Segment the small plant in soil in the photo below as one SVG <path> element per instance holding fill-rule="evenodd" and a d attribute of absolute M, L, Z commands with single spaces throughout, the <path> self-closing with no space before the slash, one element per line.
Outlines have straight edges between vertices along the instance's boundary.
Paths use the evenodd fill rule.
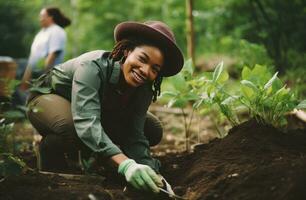
<path fill-rule="evenodd" d="M 195 102 L 198 98 L 198 96 L 188 82 L 190 80 L 192 80 L 193 72 L 193 68 L 191 58 L 184 63 L 184 65 L 183 70 L 178 74 L 175 76 L 169 78 L 170 81 L 173 87 L 173 88 L 170 92 L 170 90 L 163 92 L 161 96 L 164 97 L 169 97 L 170 99 L 167 105 L 167 107 L 176 107 L 181 109 L 182 114 L 184 121 L 184 126 L 186 145 L 186 150 L 190 152 L 190 127 L 194 114 L 195 109 L 193 107 L 192 110 L 191 115 L 189 119 L 188 118 L 188 114 L 187 116 L 186 109 L 189 103 L 191 102 Z"/>
<path fill-rule="evenodd" d="M 296 96 L 282 82 L 277 76 L 277 71 L 273 76 L 266 66 L 256 65 L 251 69 L 247 66 L 243 67 L 240 84 L 237 89 L 231 87 L 229 80 L 229 74 L 224 69 L 223 62 L 218 64 L 213 72 L 205 72 L 195 76 L 190 59 L 185 64 L 182 72 L 170 79 L 173 86 L 173 90 L 166 91 L 161 95 L 170 97 L 168 104 L 169 107 L 177 107 L 181 109 L 184 117 L 186 138 L 186 149 L 189 150 L 189 139 L 190 135 L 189 130 L 191 122 L 193 117 L 193 113 L 204 114 L 211 113 L 217 109 L 224 115 L 233 126 L 237 126 L 242 121 L 239 117 L 240 111 L 247 111 L 249 118 L 254 118 L 258 122 L 262 124 L 269 124 L 278 128 L 282 128 L 286 126 L 287 122 L 285 115 L 295 109 L 306 109 L 306 100 L 299 102 Z M 192 113 L 188 122 L 184 109 L 189 105 L 192 105 Z M 219 137 L 225 137 L 221 132 Z M 220 118 L 217 113 L 216 118 Z"/>
<path fill-rule="evenodd" d="M 0 176 L 1 180 L 10 175 L 15 175 L 20 173 L 27 168 L 25 163 L 15 155 L 16 151 L 15 139 L 15 135 L 13 129 L 14 125 L 17 120 L 24 119 L 24 114 L 23 114 L 25 107 L 23 106 L 17 107 L 13 107 L 9 101 L 5 101 L 0 103 Z M 18 85 L 19 81 L 15 80 L 10 80 L 6 85 L 6 100 L 10 100 L 15 87 Z"/>
<path fill-rule="evenodd" d="M 10 148 L 9 139 L 8 139 L 12 131 L 14 124 L 12 123 L 6 123 L 5 119 L 1 119 L 0 122 L 0 178 L 4 178 L 10 175 L 14 175 L 19 174 L 26 168 L 26 164 L 21 160 L 15 156 L 11 153 Z"/>
<path fill-rule="evenodd" d="M 305 100 L 300 103 L 292 92 L 281 81 L 277 76 L 277 72 L 272 76 L 271 74 L 265 66 L 257 65 L 251 70 L 249 67 L 245 66 L 242 71 L 240 84 L 238 91 L 234 91 L 230 93 L 224 88 L 230 88 L 227 82 L 228 76 L 227 72 L 224 72 L 223 63 L 220 63 L 215 69 L 211 78 L 205 77 L 195 80 L 195 83 L 199 84 L 199 82 L 203 84 L 203 89 L 202 94 L 194 106 L 198 108 L 205 107 L 209 107 L 213 104 L 217 104 L 220 110 L 227 118 L 233 126 L 240 124 L 240 121 L 237 114 L 240 109 L 247 109 L 250 118 L 255 118 L 257 122 L 264 124 L 270 124 L 275 127 L 284 127 L 287 123 L 285 116 L 285 114 L 295 109 L 305 109 Z"/>

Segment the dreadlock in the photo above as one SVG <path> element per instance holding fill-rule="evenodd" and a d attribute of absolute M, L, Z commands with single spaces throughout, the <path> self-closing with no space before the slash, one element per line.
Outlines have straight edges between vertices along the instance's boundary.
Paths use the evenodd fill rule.
<path fill-rule="evenodd" d="M 158 96 L 159 96 L 161 92 L 161 87 L 160 89 L 163 78 L 164 77 L 160 75 L 159 74 L 153 83 L 153 86 L 152 91 L 153 89 L 153 94 L 152 101 L 154 102 L 156 101 Z"/>
<path fill-rule="evenodd" d="M 123 64 L 126 58 L 124 54 L 125 52 L 126 51 L 130 51 L 134 50 L 137 46 L 139 46 L 143 44 L 147 44 L 151 45 L 153 44 L 146 42 L 138 40 L 140 39 L 135 40 L 131 39 L 125 39 L 116 43 L 116 44 L 108 57 L 114 61 L 121 61 Z M 152 88 L 153 94 L 152 100 L 154 103 L 157 99 L 161 92 L 161 85 L 163 78 L 164 77 L 160 74 L 159 74 L 152 84 Z"/>
<path fill-rule="evenodd" d="M 109 57 L 110 58 L 114 61 L 120 61 L 120 60 L 125 59 L 125 54 L 124 56 L 125 51 L 131 51 L 135 49 L 139 44 L 135 41 L 133 40 L 129 40 L 125 39 L 116 43 L 116 44 L 110 54 Z M 123 64 L 124 60 L 122 62 Z"/>

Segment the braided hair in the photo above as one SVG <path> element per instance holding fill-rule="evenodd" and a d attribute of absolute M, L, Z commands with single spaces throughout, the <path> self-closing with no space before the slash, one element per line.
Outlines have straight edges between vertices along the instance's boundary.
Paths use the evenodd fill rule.
<path fill-rule="evenodd" d="M 137 39 L 124 39 L 118 42 L 117 42 L 110 54 L 109 57 L 111 59 L 114 61 L 120 61 L 123 63 L 124 63 L 126 58 L 124 54 L 127 51 L 131 51 L 135 49 L 136 47 L 141 45 L 146 44 L 152 45 L 153 44 Z M 162 74 L 158 74 L 157 78 L 154 81 L 152 85 L 152 89 L 153 93 L 152 101 L 155 102 L 160 94 L 161 89 L 161 85 L 163 78 Z"/>

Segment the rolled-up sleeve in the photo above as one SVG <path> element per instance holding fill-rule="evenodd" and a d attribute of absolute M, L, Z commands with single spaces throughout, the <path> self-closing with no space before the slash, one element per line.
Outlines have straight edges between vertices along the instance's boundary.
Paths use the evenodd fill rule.
<path fill-rule="evenodd" d="M 99 89 L 101 85 L 101 76 L 99 67 L 91 61 L 87 61 L 80 64 L 74 74 L 72 86 L 71 99 L 72 114 L 76 131 L 80 139 L 92 150 L 102 155 L 102 156 L 109 157 L 121 153 L 121 151 L 111 140 L 107 135 L 104 130 L 101 124 L 101 114 Z"/>
<path fill-rule="evenodd" d="M 133 108 L 132 112 L 130 128 L 130 132 L 129 136 L 126 141 L 122 146 L 123 152 L 129 157 L 134 159 L 138 163 L 144 164 L 149 166 L 157 172 L 159 172 L 160 164 L 159 160 L 151 157 L 150 153 L 150 149 L 149 142 L 144 134 L 144 126 L 147 112 L 148 108 L 151 103 L 152 99 L 152 92 L 148 86 L 144 86 L 137 94 L 133 103 Z"/>

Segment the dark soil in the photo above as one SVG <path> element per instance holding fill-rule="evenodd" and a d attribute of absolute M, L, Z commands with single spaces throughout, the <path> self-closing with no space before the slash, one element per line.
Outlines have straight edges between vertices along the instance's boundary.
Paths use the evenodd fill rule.
<path fill-rule="evenodd" d="M 197 146 L 192 154 L 169 154 L 159 157 L 163 164 L 162 173 L 172 185 L 177 194 L 191 200 L 209 200 L 214 199 L 233 200 L 302 200 L 306 199 L 306 133 L 302 130 L 285 133 L 271 127 L 259 125 L 253 121 L 248 121 L 230 130 L 228 136 L 223 139 L 217 139 L 207 144 Z M 108 199 L 150 199 L 143 192 L 133 193 L 122 192 L 124 185 L 120 181 L 112 177 L 95 177 L 89 176 L 70 178 L 66 178 L 56 175 L 47 175 L 35 173 L 29 173 L 18 177 L 9 177 L 0 183 L 0 199 L 34 199 L 54 199 L 58 200 L 65 199 L 97 199 L 101 200 Z"/>

